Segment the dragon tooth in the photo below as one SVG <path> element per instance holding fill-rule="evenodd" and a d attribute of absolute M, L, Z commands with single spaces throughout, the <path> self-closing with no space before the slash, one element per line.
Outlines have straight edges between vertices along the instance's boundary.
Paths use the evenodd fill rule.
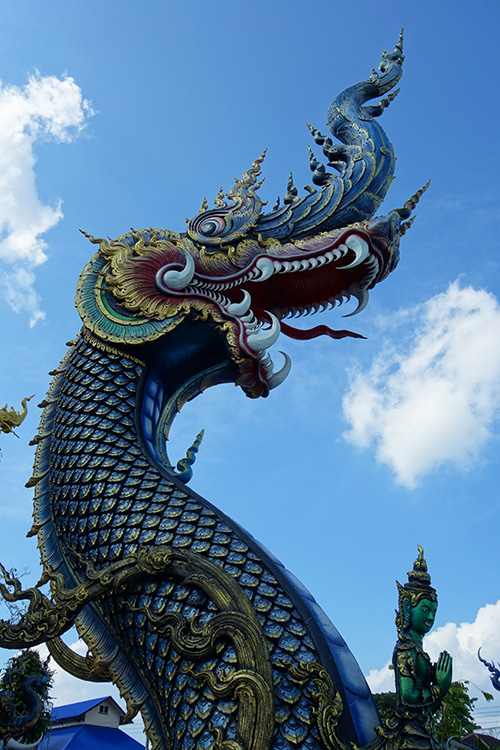
<path fill-rule="evenodd" d="M 238 303 L 231 303 L 226 306 L 227 311 L 232 315 L 241 316 L 245 315 L 248 311 L 250 307 L 251 303 L 251 296 L 246 290 L 242 290 L 243 292 L 243 300 Z"/>
<path fill-rule="evenodd" d="M 264 332 L 254 333 L 250 334 L 247 339 L 247 344 L 253 351 L 258 352 L 265 350 L 274 344 L 278 338 L 281 330 L 279 320 L 272 313 L 265 311 L 271 320 L 271 327 Z"/>
<path fill-rule="evenodd" d="M 249 323 L 253 320 L 255 319 L 254 313 L 252 310 L 248 310 L 250 311 L 244 315 L 241 316 L 242 320 L 245 324 Z"/>
<path fill-rule="evenodd" d="M 269 388 L 273 389 L 277 387 L 285 380 L 289 373 L 291 368 L 291 360 L 289 356 L 285 353 L 281 352 L 285 359 L 285 362 L 283 366 L 279 371 L 274 373 L 269 379 Z"/>
<path fill-rule="evenodd" d="M 272 276 L 274 272 L 274 265 L 270 258 L 266 257 L 260 257 L 256 263 L 256 267 L 259 272 L 257 276 L 253 280 L 261 282 L 266 280 Z"/>
<path fill-rule="evenodd" d="M 185 268 L 179 271 L 175 269 L 169 270 L 165 270 L 169 266 L 164 266 L 157 271 L 155 278 L 155 282 L 157 286 L 161 291 L 178 290 L 184 289 L 193 279 L 195 272 L 195 265 L 194 260 L 190 253 L 183 248 L 183 252 L 185 257 L 186 263 Z"/>
<path fill-rule="evenodd" d="M 343 316 L 344 317 L 350 317 L 355 315 L 359 313 L 364 310 L 368 303 L 369 299 L 369 293 L 367 289 L 363 289 L 358 292 L 353 292 L 352 295 L 358 300 L 358 304 L 355 310 L 352 312 Z"/>
<path fill-rule="evenodd" d="M 260 325 L 256 319 L 252 323 L 246 324 L 245 323 L 245 327 L 247 334 L 255 334 L 255 332 L 260 330 Z"/>
<path fill-rule="evenodd" d="M 274 368 L 274 365 L 272 360 L 268 353 L 267 356 L 262 360 L 262 364 L 267 375 L 268 379 L 272 376 Z"/>
<path fill-rule="evenodd" d="M 357 235 L 352 235 L 346 239 L 345 245 L 355 253 L 355 259 L 350 264 L 341 267 L 344 270 L 354 267 L 358 265 L 369 256 L 369 247 L 367 242 L 362 238 Z"/>

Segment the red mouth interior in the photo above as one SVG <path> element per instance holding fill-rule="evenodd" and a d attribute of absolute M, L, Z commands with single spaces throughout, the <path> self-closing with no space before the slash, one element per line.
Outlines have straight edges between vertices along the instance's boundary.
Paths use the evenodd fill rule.
<path fill-rule="evenodd" d="M 324 267 L 287 273 L 275 274 L 265 281 L 261 282 L 247 282 L 242 286 L 250 293 L 252 300 L 252 308 L 268 309 L 279 316 L 283 311 L 292 307 L 298 308 L 324 302 L 348 289 L 353 282 L 362 278 L 362 273 L 355 274 L 356 269 L 345 271 L 338 269 L 333 263 Z"/>

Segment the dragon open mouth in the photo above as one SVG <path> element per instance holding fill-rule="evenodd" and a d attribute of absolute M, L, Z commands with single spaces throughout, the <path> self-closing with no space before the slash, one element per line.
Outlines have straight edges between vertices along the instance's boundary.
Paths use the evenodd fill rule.
<path fill-rule="evenodd" d="M 255 379 L 253 385 L 247 377 L 240 383 L 249 396 L 265 395 L 284 380 L 290 369 L 290 359 L 285 355 L 285 366 L 278 372 L 274 372 L 274 365 L 267 351 L 278 339 L 280 332 L 293 338 L 307 339 L 323 334 L 337 339 L 345 336 L 362 337 L 347 330 L 335 331 L 326 326 L 316 326 L 310 330 L 296 329 L 284 322 L 286 317 L 298 317 L 337 306 L 354 296 L 358 305 L 347 317 L 362 311 L 367 304 L 369 291 L 386 272 L 391 253 L 387 253 L 387 246 L 377 246 L 364 227 L 358 226 L 346 230 L 331 232 L 285 244 L 276 243 L 264 254 L 258 243 L 254 242 L 252 258 L 244 257 L 245 265 L 240 272 L 226 273 L 222 278 L 206 273 L 206 265 L 228 261 L 221 251 L 210 255 L 205 265 L 194 261 L 185 248 L 185 267 L 178 263 L 165 265 L 156 274 L 155 280 L 159 289 L 170 295 L 186 295 L 190 298 L 202 297 L 208 300 L 238 328 L 238 343 L 240 363 L 248 376 L 248 361 L 253 360 Z M 247 363 L 241 362 L 242 353 Z"/>

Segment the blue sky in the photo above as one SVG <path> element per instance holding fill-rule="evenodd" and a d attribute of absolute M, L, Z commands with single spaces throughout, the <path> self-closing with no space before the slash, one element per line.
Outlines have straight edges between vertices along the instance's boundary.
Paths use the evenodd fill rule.
<path fill-rule="evenodd" d="M 311 181 L 306 146 L 311 140 L 305 121 L 323 129 L 329 104 L 343 88 L 367 77 L 385 47 L 393 47 L 401 26 L 405 27 L 405 68 L 400 94 L 381 119 L 398 155 L 396 177 L 380 212 L 398 207 L 431 177 L 431 186 L 419 205 L 415 225 L 403 239 L 401 265 L 373 294 L 366 310 L 348 323 L 368 340 L 294 342 L 282 336 L 275 348 L 289 353 L 294 365 L 288 380 L 265 400 L 251 401 L 231 386 L 218 387 L 186 407 L 174 429 L 170 457 L 178 459 L 202 426 L 206 431 L 191 486 L 249 529 L 306 583 L 344 636 L 366 675 L 371 671 L 374 688 L 387 689 L 385 666 L 394 645 L 395 578 L 403 579 L 422 543 L 440 600 L 433 648 L 451 650 L 458 675 L 487 688 L 487 675 L 474 656 L 481 643 L 485 658 L 500 659 L 499 527 L 500 273 L 497 224 L 500 217 L 497 43 L 500 7 L 494 0 L 474 5 L 387 2 L 379 7 L 362 2 L 312 4 L 278 0 L 254 3 L 94 2 L 4 0 L 0 2 L 0 226 L 1 401 L 18 407 L 21 397 L 36 393 L 19 439 L 1 435 L 0 559 L 9 567 L 30 570 L 24 581 L 35 583 L 39 569 L 35 541 L 23 538 L 30 525 L 31 491 L 23 488 L 31 472 L 33 449 L 27 446 L 40 418 L 34 403 L 42 400 L 54 369 L 80 326 L 73 300 L 78 275 L 94 249 L 77 229 L 112 238 L 130 229 L 153 226 L 183 231 L 185 219 L 196 214 L 203 198 L 214 199 L 221 184 L 227 189 L 267 146 L 262 196 L 271 203 L 285 192 L 289 169 L 299 187 Z M 343 328 L 342 309 L 316 316 L 314 322 Z M 72 697 L 61 681 L 59 702 Z"/>

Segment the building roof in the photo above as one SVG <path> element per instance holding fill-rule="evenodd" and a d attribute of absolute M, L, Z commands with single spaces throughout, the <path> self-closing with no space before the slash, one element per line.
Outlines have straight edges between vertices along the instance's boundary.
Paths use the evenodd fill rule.
<path fill-rule="evenodd" d="M 482 746 L 485 748 L 500 748 L 500 740 L 497 738 L 484 733 L 474 732 L 463 738 L 463 741 L 467 743 L 476 747 Z"/>
<path fill-rule="evenodd" d="M 39 746 L 39 750 L 144 750 L 144 746 L 119 729 L 85 724 L 80 726 L 53 728 L 44 738 Z"/>
<path fill-rule="evenodd" d="M 125 713 L 111 696 L 106 696 L 95 699 L 54 707 L 52 708 L 51 718 L 53 722 L 58 722 L 60 721 L 79 717 L 100 704 L 105 701 L 110 701 L 114 706 L 121 718 L 126 715 Z"/>

